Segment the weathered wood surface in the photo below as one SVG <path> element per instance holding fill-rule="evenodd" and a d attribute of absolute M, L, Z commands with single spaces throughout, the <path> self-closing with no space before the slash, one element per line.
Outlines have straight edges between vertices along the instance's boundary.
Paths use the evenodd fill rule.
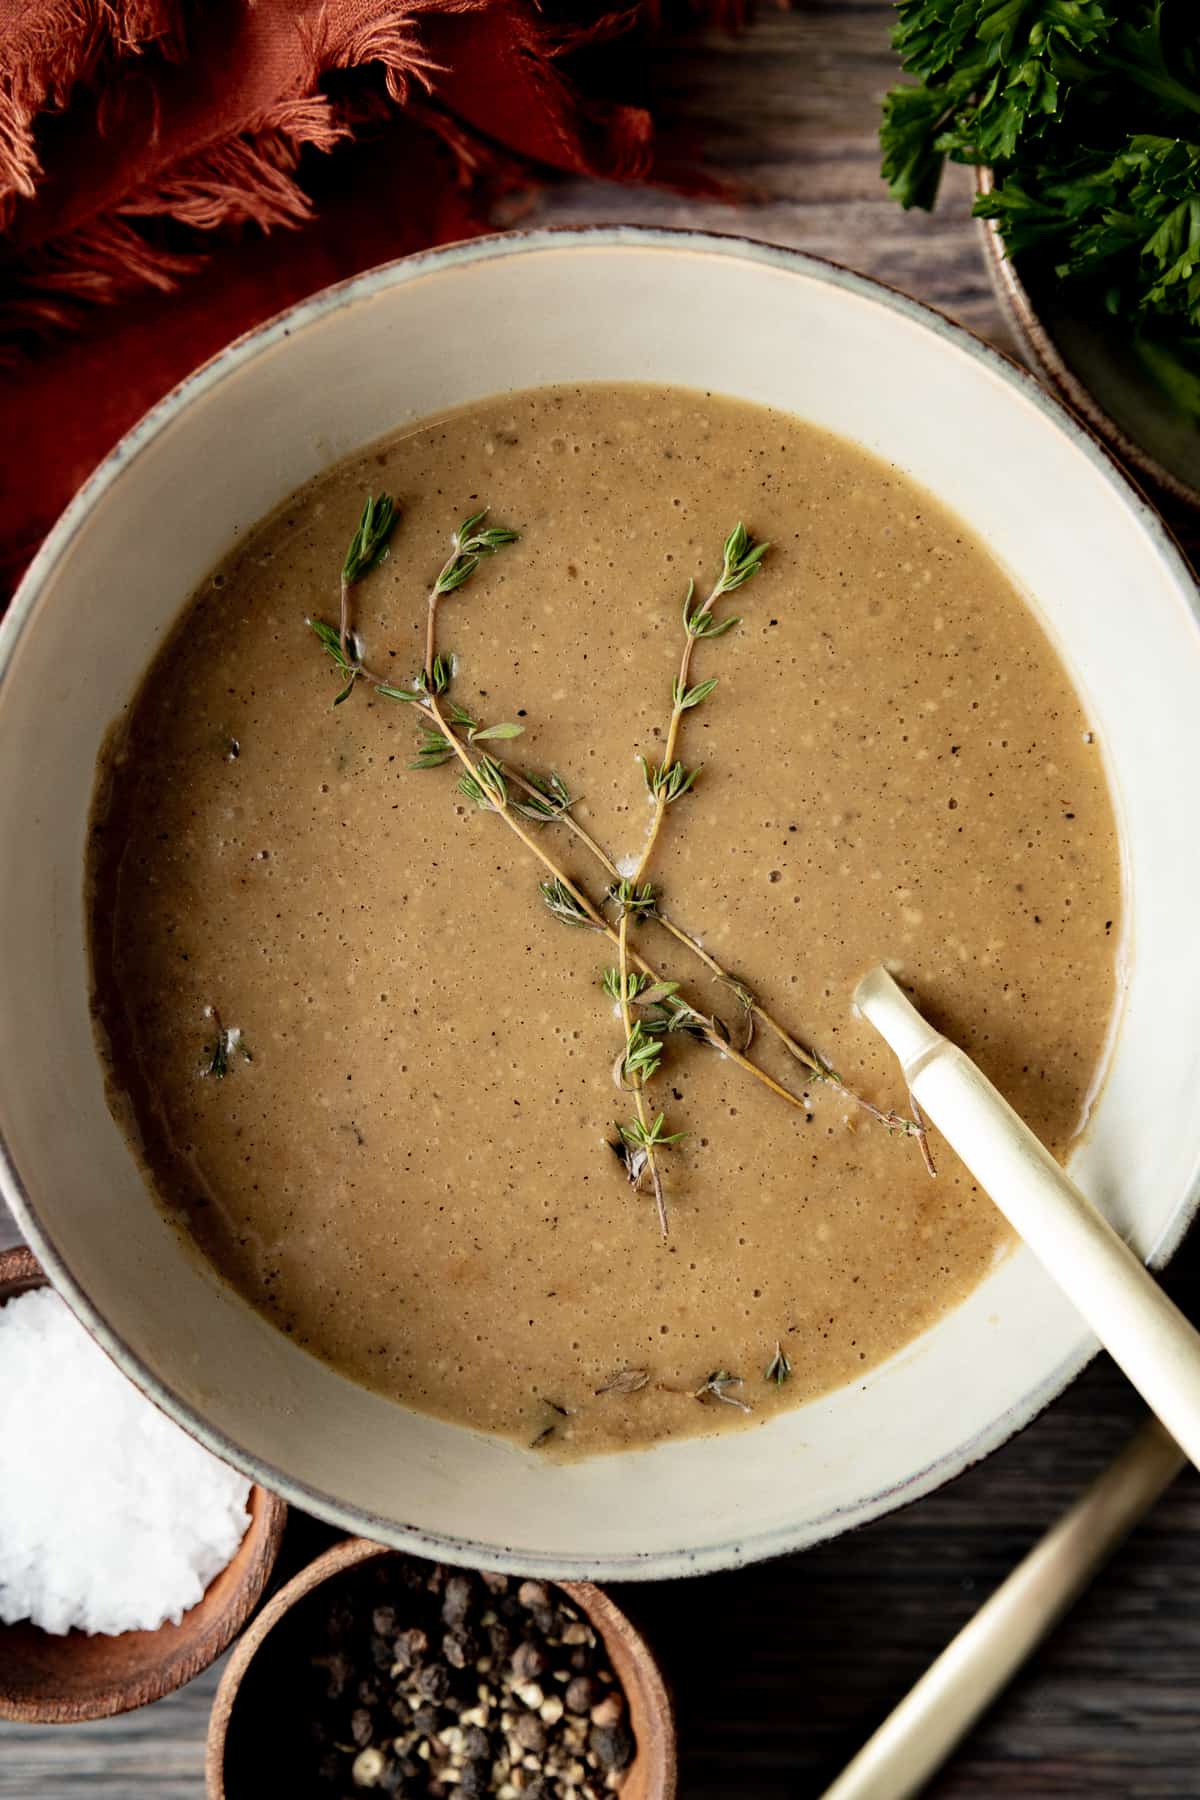
<path fill-rule="evenodd" d="M 676 1692 L 682 1736 L 682 1800 L 805 1800 L 823 1785 L 1037 1536 L 1117 1450 L 1140 1416 L 1140 1404 L 1104 1358 L 1032 1427 L 950 1488 L 856 1534 L 794 1559 L 700 1582 L 621 1589 L 618 1595 L 657 1647 Z M 789 14 L 768 13 L 739 40 L 710 35 L 672 44 L 658 59 L 654 79 L 671 115 L 696 127 L 713 165 L 762 191 L 761 203 L 735 208 L 572 182 L 543 195 L 519 222 L 635 221 L 731 230 L 832 256 L 930 301 L 1010 349 L 967 213 L 970 179 L 957 170 L 934 217 L 905 216 L 888 201 L 877 176 L 876 101 L 893 72 L 886 40 L 890 8 L 873 0 L 816 0 Z M 934 1799 L 1194 1800 L 1200 1793 L 1200 1567 L 1191 1533 L 1200 1526 L 1200 1485 L 1191 1473 L 1180 1480 L 935 1784 Z M 201 1800 L 204 1732 L 218 1669 L 170 1699 L 123 1719 L 65 1730 L 0 1728 L 0 1799 Z M 294 1519 L 279 1567 L 284 1576 L 328 1540 L 319 1526 Z M 1169 1285 L 1200 1312 L 1200 1247 L 1181 1253 Z"/>

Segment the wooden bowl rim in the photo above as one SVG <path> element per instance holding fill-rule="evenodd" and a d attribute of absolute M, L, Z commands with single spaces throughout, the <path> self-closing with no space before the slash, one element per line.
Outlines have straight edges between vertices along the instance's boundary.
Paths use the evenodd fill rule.
<path fill-rule="evenodd" d="M 1200 509 L 1200 490 L 1167 468 L 1125 431 L 1100 404 L 1067 364 L 1036 309 L 1029 292 L 1007 254 L 995 220 L 979 220 L 985 259 L 994 291 L 1026 357 L 1061 400 L 1071 407 L 1109 448 L 1156 487 L 1190 508 Z M 993 192 L 994 178 L 990 167 L 976 168 L 976 193 L 984 196 Z"/>
<path fill-rule="evenodd" d="M 287 1516 L 286 1502 L 260 1485 L 252 1483 L 247 1503 L 251 1521 L 233 1557 L 248 1547 L 255 1552 L 246 1580 L 235 1590 L 225 1611 L 209 1622 L 209 1630 L 190 1640 L 182 1638 L 165 1661 L 136 1678 L 98 1684 L 94 1692 L 63 1697 L 11 1695 L 0 1686 L 0 1719 L 27 1724 L 69 1724 L 114 1716 L 151 1703 L 182 1687 L 216 1660 L 240 1632 L 260 1598 L 276 1561 Z M 32 1251 L 21 1245 L 0 1252 L 0 1305 L 19 1294 L 52 1285 Z M 176 1629 L 182 1631 L 192 1607 Z M 0 1623 L 0 1638 L 10 1628 Z M 140 1634 L 151 1640 L 158 1632 Z"/>
<path fill-rule="evenodd" d="M 207 1800 L 227 1800 L 224 1779 L 224 1759 L 229 1725 L 245 1673 L 271 1631 L 297 1603 L 330 1578 L 381 1556 L 411 1557 L 408 1553 L 357 1536 L 340 1540 L 307 1564 L 271 1598 L 240 1638 L 222 1674 L 212 1706 L 206 1744 L 205 1775 Z M 612 1598 L 592 1582 L 548 1582 L 570 1596 L 607 1639 L 610 1631 L 619 1636 L 629 1651 L 646 1713 L 659 1726 L 638 1743 L 638 1759 L 646 1755 L 647 1800 L 675 1800 L 677 1789 L 677 1747 L 673 1705 L 658 1664 L 647 1642 Z"/>

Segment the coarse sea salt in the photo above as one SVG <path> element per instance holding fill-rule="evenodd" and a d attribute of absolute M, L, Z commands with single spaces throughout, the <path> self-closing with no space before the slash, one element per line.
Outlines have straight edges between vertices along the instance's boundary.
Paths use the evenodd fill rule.
<path fill-rule="evenodd" d="M 215 1458 L 154 1407 L 110 1361 L 52 1290 L 40 1288 L 0 1306 L 0 1621 L 32 1620 L 49 1632 L 116 1633 L 177 1622 L 232 1556 L 248 1527 L 248 1480 Z"/>

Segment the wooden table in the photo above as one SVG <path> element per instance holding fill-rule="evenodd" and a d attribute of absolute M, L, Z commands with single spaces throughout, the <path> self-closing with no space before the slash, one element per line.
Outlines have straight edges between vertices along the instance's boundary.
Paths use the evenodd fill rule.
<path fill-rule="evenodd" d="M 677 1694 L 683 1753 L 683 1800 L 798 1800 L 815 1795 L 1008 1569 L 1121 1445 L 1142 1409 L 1103 1357 L 1037 1423 L 940 1494 L 807 1555 L 704 1581 L 623 1588 L 618 1595 L 650 1633 Z M 696 124 L 715 166 L 755 185 L 763 201 L 739 208 L 572 182 L 542 196 L 521 222 L 633 221 L 736 231 L 832 256 L 930 301 L 1009 348 L 967 214 L 970 180 L 955 170 L 935 216 L 904 215 L 888 201 L 877 175 L 877 97 L 893 76 L 887 41 L 890 8 L 873 0 L 820 0 L 763 20 L 738 40 L 709 34 L 666 46 L 653 75 L 669 116 Z M 1200 1524 L 1200 1487 L 1191 1473 L 1180 1480 L 934 1786 L 936 1800 L 1171 1797 L 1200 1796 L 1200 1567 L 1190 1535 Z M 170 1700 L 121 1720 L 63 1730 L 0 1728 L 0 1799 L 201 1800 L 203 1741 L 217 1670 Z M 1200 1243 L 1179 1256 L 1168 1285 L 1200 1312 Z M 284 1568 L 296 1567 L 323 1539 L 322 1527 L 294 1518 Z"/>

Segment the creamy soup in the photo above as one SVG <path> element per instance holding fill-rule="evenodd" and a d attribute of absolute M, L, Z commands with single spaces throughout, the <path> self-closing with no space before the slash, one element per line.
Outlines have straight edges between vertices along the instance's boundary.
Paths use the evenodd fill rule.
<path fill-rule="evenodd" d="M 97 789 L 89 895 L 99 1032 L 116 1110 L 162 1203 L 238 1292 L 314 1355 L 406 1405 L 572 1455 L 752 1423 L 858 1377 L 956 1306 L 1007 1247 L 1003 1222 L 943 1144 L 885 1127 L 853 1097 L 912 1120 L 891 1056 L 850 1007 L 857 976 L 883 959 L 1061 1156 L 1087 1122 L 1114 1009 L 1120 858 L 1099 748 L 1053 648 L 1008 579 L 961 524 L 892 467 L 792 417 L 699 392 L 600 384 L 511 394 L 424 425 L 327 472 L 243 540 L 194 597 L 115 732 Z M 668 806 L 645 873 L 658 907 L 762 1007 L 750 1044 L 746 997 L 654 918 L 632 917 L 628 952 L 680 991 L 630 1007 L 646 1038 L 686 999 L 711 1038 L 657 1033 L 662 1062 L 640 1095 L 648 1128 L 679 1140 L 654 1151 L 669 1226 L 664 1238 L 646 1168 L 631 1187 L 638 1096 L 619 1084 L 625 1026 L 603 978 L 618 952 L 599 930 L 569 928 L 542 902 L 543 854 L 616 929 L 606 867 L 567 825 L 515 813 L 519 772 L 562 778 L 574 818 L 623 876 L 636 871 L 654 812 L 637 755 L 661 763 L 685 638 L 682 603 L 693 579 L 692 617 L 722 571 L 722 543 L 738 521 L 769 548 L 757 572 L 711 612 L 738 625 L 694 642 L 688 684 L 719 683 L 680 717 L 677 757 L 698 779 Z M 454 674 L 438 705 L 523 734 L 463 744 L 508 766 L 506 802 L 528 842 L 457 787 L 463 764 L 410 768 L 430 719 L 363 679 L 334 707 L 345 678 L 305 620 L 339 624 L 339 572 L 367 495 L 397 497 L 389 555 L 350 590 L 351 647 L 376 677 L 408 690 L 425 659 L 428 592 L 465 514 L 519 531 L 439 603 L 437 644 Z M 796 1058 L 780 1031 L 841 1077 L 841 1088 Z"/>

